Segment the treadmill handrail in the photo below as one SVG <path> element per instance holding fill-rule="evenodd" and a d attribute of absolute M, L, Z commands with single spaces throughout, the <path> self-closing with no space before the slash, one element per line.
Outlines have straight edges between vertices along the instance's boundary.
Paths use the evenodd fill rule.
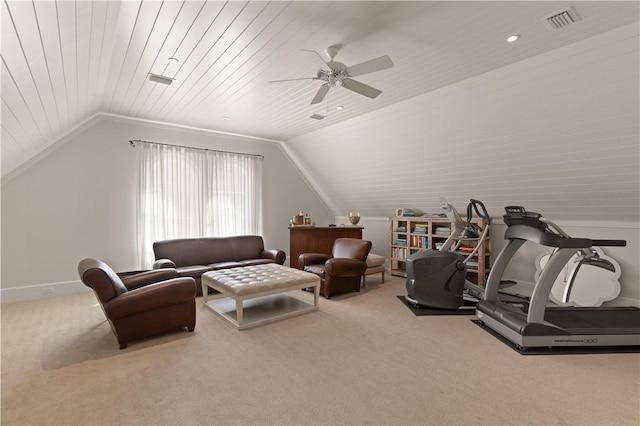
<path fill-rule="evenodd" d="M 626 246 L 626 240 L 594 240 L 587 238 L 581 238 L 563 237 L 548 231 L 543 231 L 534 227 L 521 224 L 509 226 L 505 232 L 504 239 L 521 239 L 533 242 L 542 245 L 552 247 L 564 248 L 585 249 L 594 246 Z"/>

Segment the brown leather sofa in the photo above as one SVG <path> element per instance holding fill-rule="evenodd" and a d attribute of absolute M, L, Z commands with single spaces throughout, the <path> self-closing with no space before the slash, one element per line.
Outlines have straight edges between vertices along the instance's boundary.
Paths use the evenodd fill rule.
<path fill-rule="evenodd" d="M 202 295 L 201 282 L 201 275 L 206 272 L 223 269 L 269 263 L 285 264 L 286 256 L 285 251 L 273 249 L 265 250 L 262 237 L 255 235 L 245 235 L 243 236 L 199 238 L 166 240 L 153 243 L 153 249 L 156 260 L 153 265 L 153 269 L 166 268 L 174 268 L 182 276 L 191 277 L 196 280 L 198 296 Z"/>
<path fill-rule="evenodd" d="M 334 295 L 354 291 L 359 292 L 362 278 L 367 268 L 366 260 L 372 246 L 371 241 L 351 238 L 337 238 L 334 242 L 331 255 L 316 253 L 304 253 L 299 256 L 298 263 L 300 269 L 318 275 L 321 279 L 321 287 L 320 292 L 328 299 Z"/>
<path fill-rule="evenodd" d="M 196 322 L 195 303 L 196 286 L 194 279 L 180 276 L 174 269 L 167 269 L 145 272 L 121 278 L 107 265 L 99 260 L 88 258 L 81 261 L 78 266 L 78 272 L 82 282 L 93 290 L 114 333 L 122 349 L 126 348 L 130 341 L 187 326 L 188 331 L 194 331 Z"/>

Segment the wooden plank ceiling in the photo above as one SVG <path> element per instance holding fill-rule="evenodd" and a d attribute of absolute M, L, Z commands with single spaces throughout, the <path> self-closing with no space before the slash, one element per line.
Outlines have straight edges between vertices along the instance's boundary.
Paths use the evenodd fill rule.
<path fill-rule="evenodd" d="M 542 2 L 305 1 L 30 1 L 2 1 L 2 176 L 15 169 L 99 112 L 172 123 L 283 141 L 398 102 L 638 20 L 637 2 L 579 2 L 580 23 L 561 31 L 552 31 L 544 25 L 543 18 L 573 4 L 569 2 Z M 329 45 L 340 47 L 336 60 L 349 66 L 388 54 L 396 67 L 356 78 L 383 91 L 373 100 L 340 87 L 332 88 L 322 104 L 309 105 L 322 82 L 308 80 L 269 84 L 268 80 L 313 77 L 323 64 L 316 55 L 300 49 L 316 50 L 321 56 Z M 170 86 L 148 80 L 150 72 L 174 79 Z M 511 33 L 527 35 L 515 46 L 504 41 Z M 315 113 L 327 116 L 322 122 L 308 118 Z"/>

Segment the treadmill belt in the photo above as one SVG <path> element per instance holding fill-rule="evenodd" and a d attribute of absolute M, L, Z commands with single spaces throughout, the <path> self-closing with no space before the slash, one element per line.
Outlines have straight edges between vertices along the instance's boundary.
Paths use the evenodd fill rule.
<path fill-rule="evenodd" d="M 589 334 L 593 332 L 600 332 L 596 334 L 636 334 L 640 333 L 640 309 L 636 308 L 615 309 L 581 308 L 548 308 L 545 312 L 545 321 L 571 332 L 585 334 Z"/>
<path fill-rule="evenodd" d="M 500 334 L 486 326 L 478 320 L 471 321 L 505 344 L 510 348 L 522 355 L 568 355 L 591 354 L 605 354 L 628 353 L 640 353 L 640 346 L 570 346 L 547 348 L 549 347 L 535 347 L 524 349 L 520 349 L 513 343 Z"/>

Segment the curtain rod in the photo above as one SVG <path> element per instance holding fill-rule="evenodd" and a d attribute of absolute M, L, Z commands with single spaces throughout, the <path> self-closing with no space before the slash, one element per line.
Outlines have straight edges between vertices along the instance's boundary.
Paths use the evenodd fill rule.
<path fill-rule="evenodd" d="M 261 159 L 265 159 L 263 155 L 255 154 L 250 154 L 238 152 L 211 149 L 201 148 L 197 148 L 181 145 L 170 144 L 150 141 L 138 140 L 129 140 L 131 147 L 135 147 L 135 143 L 138 142 L 153 144 L 167 146 L 183 148 L 198 150 L 214 152 L 226 153 L 256 157 Z"/>

